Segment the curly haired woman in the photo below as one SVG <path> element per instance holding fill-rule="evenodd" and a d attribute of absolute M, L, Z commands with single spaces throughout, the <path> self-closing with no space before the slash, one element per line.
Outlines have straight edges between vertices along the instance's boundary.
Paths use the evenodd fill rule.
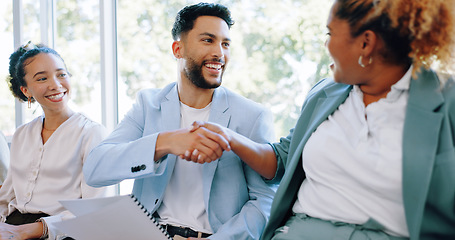
<path fill-rule="evenodd" d="M 455 0 L 335 0 L 327 22 L 329 36 L 326 45 L 333 60 L 333 78 L 321 80 L 310 92 L 303 106 L 300 118 L 291 133 L 279 143 L 262 145 L 254 143 L 231 131 L 209 123 L 196 123 L 222 135 L 227 139 L 232 150 L 253 168 L 267 178 L 281 181 L 273 202 L 270 219 L 261 239 L 413 239 L 455 239 L 455 80 L 444 73 L 454 73 L 455 28 L 454 23 Z"/>
<path fill-rule="evenodd" d="M 35 239 L 39 238 L 60 239 L 65 235 L 57 230 L 53 223 L 72 217 L 70 213 L 64 209 L 58 200 L 85 198 L 103 196 L 107 193 L 105 188 L 92 188 L 86 184 L 82 174 L 82 167 L 86 157 L 92 148 L 100 142 L 107 135 L 104 126 L 89 119 L 82 114 L 73 112 L 68 105 L 71 93 L 70 75 L 62 58 L 55 50 L 42 45 L 35 46 L 30 42 L 15 51 L 10 57 L 9 78 L 10 88 L 14 96 L 23 101 L 27 101 L 29 105 L 37 101 L 43 110 L 44 114 L 19 127 L 14 134 L 11 142 L 10 167 L 5 181 L 0 190 L 0 239 Z"/>

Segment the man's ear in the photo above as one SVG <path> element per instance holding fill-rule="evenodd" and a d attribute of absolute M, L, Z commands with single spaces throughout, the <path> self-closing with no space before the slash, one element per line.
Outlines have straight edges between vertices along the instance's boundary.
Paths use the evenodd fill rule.
<path fill-rule="evenodd" d="M 172 45 L 172 49 L 173 51 L 174 57 L 178 59 L 182 58 L 183 49 L 183 45 L 182 41 L 174 41 Z"/>

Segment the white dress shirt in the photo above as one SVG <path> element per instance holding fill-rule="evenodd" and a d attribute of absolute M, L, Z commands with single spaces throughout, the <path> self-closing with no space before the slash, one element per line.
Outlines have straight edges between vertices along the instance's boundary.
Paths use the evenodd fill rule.
<path fill-rule="evenodd" d="M 106 129 L 100 124 L 92 121 L 81 114 L 75 113 L 58 127 L 44 145 L 41 134 L 44 116 L 41 116 L 18 128 L 12 138 L 10 167 L 5 181 L 0 191 L 0 219 L 4 222 L 7 216 L 17 209 L 22 213 L 45 213 L 52 216 L 44 218 L 49 228 L 49 239 L 55 239 L 57 232 L 53 227 L 52 222 L 64 220 L 72 215 L 64 209 L 58 200 L 86 198 L 106 195 L 106 189 L 89 187 L 83 178 L 82 167 L 86 157 L 93 147 L 100 143 L 106 135 Z"/>
<path fill-rule="evenodd" d="M 386 232 L 394 236 L 409 237 L 404 211 L 402 191 L 402 138 L 405 113 L 409 92 L 412 68 L 393 86 L 386 97 L 365 107 L 363 100 L 363 95 L 359 87 L 355 85 L 346 101 L 326 120 L 322 123 L 310 137 L 303 150 L 302 160 L 306 176 L 298 193 L 298 198 L 292 210 L 297 213 L 304 213 L 310 216 L 326 220 L 358 224 L 362 224 L 372 219 L 384 226 Z"/>

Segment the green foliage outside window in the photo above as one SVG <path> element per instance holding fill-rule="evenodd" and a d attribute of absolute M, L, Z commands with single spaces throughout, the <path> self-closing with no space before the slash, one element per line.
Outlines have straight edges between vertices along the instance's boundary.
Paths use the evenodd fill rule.
<path fill-rule="evenodd" d="M 274 115 L 277 137 L 286 136 L 295 123 L 307 92 L 315 82 L 329 75 L 329 59 L 324 44 L 326 37 L 326 20 L 332 0 L 235 0 L 219 2 L 229 7 L 236 22 L 231 30 L 231 58 L 223 79 L 223 85 L 271 109 Z M 119 99 L 128 99 L 126 106 L 120 106 L 120 120 L 134 101 L 136 92 L 147 87 L 160 88 L 176 80 L 176 61 L 173 56 L 171 47 L 172 39 L 170 31 L 176 14 L 181 8 L 197 1 L 171 0 L 166 1 L 146 0 L 118 0 L 117 20 L 119 67 Z M 57 26 L 55 46 L 64 58 L 72 74 L 73 102 L 83 110 L 100 100 L 100 32 L 99 1 L 85 0 L 57 0 L 56 5 L 56 22 Z M 12 108 L 8 121 L 1 118 L 0 125 L 3 129 L 14 123 L 14 104 L 11 99 L 0 96 L 0 103 L 12 101 L 10 104 L 0 104 L 1 108 Z M 36 13 L 24 14 L 25 22 L 39 24 Z M 34 41 L 39 41 L 39 31 L 31 29 L 26 34 Z M 4 12 L 0 21 L 11 21 L 12 12 Z M 25 8 L 26 12 L 38 11 L 39 7 L 30 7 L 30 3 Z M 2 30 L 12 32 L 12 24 L 5 24 Z M 4 96 L 6 85 L 1 84 L 1 92 Z M 93 119 L 99 121 L 98 117 L 88 115 Z M 96 115 L 101 111 L 95 108 Z"/>

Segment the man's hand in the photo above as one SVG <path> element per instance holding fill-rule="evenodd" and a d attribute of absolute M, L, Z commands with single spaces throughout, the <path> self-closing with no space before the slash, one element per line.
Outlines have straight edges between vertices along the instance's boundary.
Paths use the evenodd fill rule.
<path fill-rule="evenodd" d="M 223 127 L 215 123 L 204 122 L 198 121 L 194 121 L 190 129 L 190 132 L 193 132 L 199 129 L 200 128 L 204 128 L 209 130 L 213 132 L 214 133 L 221 135 L 223 137 L 230 143 L 231 139 L 231 137 L 229 133 L 229 129 Z M 227 150 L 229 149 L 224 149 Z"/>
<path fill-rule="evenodd" d="M 224 150 L 229 149 L 229 142 L 222 136 L 205 128 L 200 128 L 196 129 L 193 128 L 189 129 L 182 129 L 174 131 L 163 132 L 158 135 L 155 152 L 155 161 L 167 154 L 171 154 L 178 155 L 186 160 L 193 159 L 192 161 L 201 163 L 210 162 L 220 158 Z"/>
<path fill-rule="evenodd" d="M 208 136 L 219 144 L 222 149 L 226 151 L 230 151 L 231 149 L 230 145 L 231 137 L 229 133 L 230 130 L 219 125 L 214 123 L 195 121 L 190 129 L 190 132 L 196 132 L 201 131 L 206 132 Z M 187 150 L 184 155 L 179 156 L 186 160 L 200 163 L 209 162 L 213 161 L 210 156 L 208 156 L 204 153 L 197 151 L 193 151 Z M 220 138 L 224 141 L 219 141 Z"/>
<path fill-rule="evenodd" d="M 190 132 L 196 132 L 200 130 L 206 130 L 223 137 L 228 143 L 228 144 L 224 150 L 232 151 L 250 167 L 267 179 L 271 179 L 275 176 L 277 169 L 277 161 L 275 153 L 271 145 L 265 144 L 257 143 L 238 133 L 232 130 L 213 123 L 195 121 L 192 125 Z M 206 158 L 203 154 L 196 152 L 191 153 L 180 157 L 189 161 L 198 162 L 202 162 Z"/>

